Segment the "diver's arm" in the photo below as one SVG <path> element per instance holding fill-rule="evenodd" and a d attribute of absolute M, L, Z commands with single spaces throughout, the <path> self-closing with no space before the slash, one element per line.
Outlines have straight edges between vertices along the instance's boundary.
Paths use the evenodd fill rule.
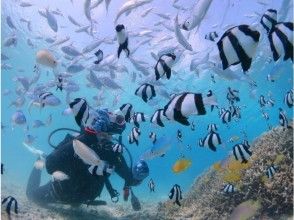
<path fill-rule="evenodd" d="M 132 172 L 131 168 L 128 167 L 124 157 L 122 155 L 118 155 L 116 158 L 115 168 L 115 172 L 122 178 L 125 180 L 125 187 L 134 186 L 138 185 L 141 181 L 139 181 L 133 178 Z"/>

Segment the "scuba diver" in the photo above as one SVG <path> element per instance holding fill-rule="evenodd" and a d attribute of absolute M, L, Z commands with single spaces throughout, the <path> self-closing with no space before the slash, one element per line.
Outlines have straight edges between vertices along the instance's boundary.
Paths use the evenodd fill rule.
<path fill-rule="evenodd" d="M 44 205 L 57 202 L 69 204 L 76 206 L 83 204 L 92 205 L 105 205 L 106 201 L 95 200 L 101 193 L 105 185 L 110 195 L 112 202 L 117 202 L 119 198 L 119 194 L 117 190 L 113 189 L 109 180 L 110 174 L 114 171 L 124 180 L 123 195 L 125 201 L 127 201 L 131 190 L 131 197 L 133 193 L 130 187 L 139 185 L 149 174 L 149 169 L 145 161 L 139 161 L 133 167 L 132 162 L 132 158 L 127 148 L 123 147 L 130 156 L 131 167 L 128 166 L 122 153 L 114 152 L 112 147 L 114 144 L 112 141 L 112 135 L 119 135 L 118 143 L 123 146 L 121 139 L 121 135 L 125 128 L 125 118 L 123 114 L 115 114 L 107 111 L 107 109 L 97 110 L 92 109 L 84 98 L 77 98 L 69 104 L 71 110 L 75 117 L 76 122 L 80 126 L 81 130 L 79 135 L 75 137 L 69 134 L 65 136 L 64 140 L 55 147 L 50 140 L 51 136 L 57 131 L 66 129 L 60 128 L 54 131 L 49 135 L 48 142 L 55 149 L 50 155 L 42 155 L 43 159 L 37 160 L 28 180 L 26 194 L 29 199 L 39 204 Z M 78 140 L 95 152 L 104 163 L 99 163 L 95 169 L 103 170 L 103 173 L 97 174 L 96 170 L 89 169 L 90 165 L 86 164 L 79 156 L 74 153 L 73 144 L 73 140 Z M 38 165 L 43 160 L 47 171 L 51 175 L 57 171 L 64 173 L 69 177 L 61 180 L 53 180 L 40 187 L 41 174 L 42 166 Z M 130 198 L 134 209 L 140 205 L 138 200 Z M 133 205 L 133 200 L 137 203 Z M 73 131 L 73 129 L 67 129 Z"/>

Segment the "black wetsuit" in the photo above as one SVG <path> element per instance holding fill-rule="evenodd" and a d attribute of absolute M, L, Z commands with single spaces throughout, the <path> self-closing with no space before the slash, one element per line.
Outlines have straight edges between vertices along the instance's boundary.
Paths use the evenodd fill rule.
<path fill-rule="evenodd" d="M 66 137 L 51 154 L 46 157 L 46 168 L 48 173 L 51 174 L 56 171 L 61 171 L 68 175 L 69 179 L 61 181 L 48 182 L 45 186 L 40 186 L 41 170 L 33 169 L 29 178 L 26 192 L 28 198 L 38 203 L 49 203 L 60 202 L 74 204 L 88 203 L 94 200 L 98 195 L 99 197 L 108 177 L 106 176 L 101 176 L 93 175 L 88 171 L 89 165 L 85 164 L 74 152 L 72 144 L 73 136 L 67 135 Z M 101 160 L 107 161 L 110 165 L 115 167 L 114 171 L 125 180 L 125 186 L 132 186 L 141 183 L 133 178 L 131 170 L 128 166 L 123 156 L 112 151 L 112 142 L 108 140 L 98 141 L 96 135 L 85 133 L 75 138 L 81 141 L 97 153 Z"/>

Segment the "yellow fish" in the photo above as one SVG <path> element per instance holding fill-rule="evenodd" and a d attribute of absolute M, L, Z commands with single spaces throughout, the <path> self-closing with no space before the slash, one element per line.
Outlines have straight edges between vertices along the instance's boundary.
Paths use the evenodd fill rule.
<path fill-rule="evenodd" d="M 173 172 L 175 173 L 179 173 L 184 171 L 190 167 L 192 163 L 192 161 L 187 159 L 180 159 L 176 161 L 172 168 Z"/>

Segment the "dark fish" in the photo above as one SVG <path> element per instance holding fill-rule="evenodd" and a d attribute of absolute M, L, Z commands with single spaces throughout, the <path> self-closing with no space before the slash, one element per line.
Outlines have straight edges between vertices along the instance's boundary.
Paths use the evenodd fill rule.
<path fill-rule="evenodd" d="M 131 201 L 132 207 L 134 211 L 137 211 L 141 210 L 141 205 L 138 198 L 134 195 L 133 191 L 131 189 Z"/>
<path fill-rule="evenodd" d="M 110 88 L 111 89 L 115 89 L 113 90 L 119 89 L 123 90 L 121 86 L 116 83 L 116 82 L 111 79 L 107 77 L 99 77 L 101 78 L 97 78 L 102 82 L 103 85 Z"/>
<path fill-rule="evenodd" d="M 4 172 L 4 165 L 5 164 L 1 163 L 1 176 Z"/>
<path fill-rule="evenodd" d="M 103 59 L 103 51 L 99 49 L 95 54 L 95 55 L 97 58 L 96 62 L 95 60 L 94 63 L 95 64 L 99 64 Z"/>

